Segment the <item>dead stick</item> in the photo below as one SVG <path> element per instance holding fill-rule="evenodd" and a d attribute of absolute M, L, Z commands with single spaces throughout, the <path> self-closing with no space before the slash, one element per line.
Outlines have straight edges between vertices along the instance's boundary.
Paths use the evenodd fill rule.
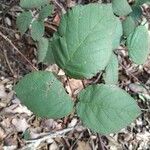
<path fill-rule="evenodd" d="M 12 42 L 12 41 L 5 36 L 2 32 L 0 32 L 0 36 L 6 40 L 19 54 L 27 61 L 34 70 L 38 71 L 38 69 L 25 57 L 20 51 Z"/>
<path fill-rule="evenodd" d="M 15 77 L 15 73 L 14 73 L 13 69 L 12 69 L 8 59 L 6 50 L 3 50 L 4 57 L 8 66 L 9 69 L 13 76 L 14 77 Z"/>
<path fill-rule="evenodd" d="M 127 69 L 120 61 L 119 63 L 124 70 L 125 70 L 126 74 L 129 74 L 130 75 L 140 83 L 141 83 L 138 78 L 131 73 L 127 71 Z"/>
<path fill-rule="evenodd" d="M 62 13 L 63 14 L 67 13 L 66 12 L 65 8 L 56 0 L 53 0 L 54 5 L 55 4 L 61 9 Z"/>
<path fill-rule="evenodd" d="M 51 133 L 47 134 L 44 136 L 38 139 L 30 140 L 26 141 L 26 143 L 27 145 L 20 150 L 31 149 L 32 147 L 32 150 L 36 150 L 39 145 L 43 142 L 49 139 L 58 137 L 62 137 L 67 133 L 74 130 L 75 128 L 76 127 L 73 127 L 65 129 L 58 131 L 54 132 L 56 133 Z"/>
<path fill-rule="evenodd" d="M 98 149 L 101 150 L 105 150 L 104 143 L 103 142 L 100 134 L 97 134 L 98 140 Z"/>

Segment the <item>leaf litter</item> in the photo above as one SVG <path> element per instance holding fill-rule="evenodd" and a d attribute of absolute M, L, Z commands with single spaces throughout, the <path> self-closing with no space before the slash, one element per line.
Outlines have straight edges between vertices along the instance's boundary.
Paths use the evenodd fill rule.
<path fill-rule="evenodd" d="M 96 135 L 88 130 L 81 126 L 81 122 L 75 117 L 70 116 L 67 118 L 57 120 L 49 119 L 39 119 L 34 116 L 25 106 L 21 105 L 19 100 L 16 96 L 12 88 L 16 81 L 10 74 L 9 68 L 6 63 L 2 62 L 0 67 L 2 68 L 0 74 L 0 110 L 1 115 L 0 120 L 0 149 L 14 150 L 22 147 L 22 149 L 27 145 L 24 139 L 24 133 L 28 131 L 29 133 L 29 138 L 35 139 L 44 137 L 45 134 L 50 133 L 56 132 L 63 129 L 72 127 L 76 129 L 71 131 L 64 136 L 54 138 L 50 138 L 45 142 L 41 142 L 38 146 L 39 149 L 48 149 L 52 150 L 59 149 L 72 149 L 87 150 L 98 149 L 98 139 Z M 107 149 L 114 150 L 131 150 L 135 149 L 139 150 L 144 149 L 149 149 L 150 145 L 150 116 L 149 112 L 150 108 L 150 104 L 146 95 L 150 96 L 149 92 L 150 90 L 150 57 L 147 61 L 144 66 L 137 67 L 126 59 L 126 52 L 124 49 L 120 55 L 122 63 L 126 69 L 124 69 L 120 64 L 120 75 L 121 80 L 119 85 L 135 96 L 141 108 L 143 113 L 141 115 L 136 121 L 126 128 L 121 130 L 118 134 L 111 134 L 107 136 L 102 136 L 102 139 L 105 144 Z M 48 66 L 46 70 L 50 70 L 54 72 L 59 75 L 60 79 L 63 83 L 68 93 L 75 99 L 78 93 L 82 89 L 88 84 L 92 84 L 94 82 L 95 78 L 83 82 L 82 80 L 68 79 L 62 71 L 55 65 Z M 27 69 L 23 69 L 25 65 L 21 62 L 19 63 L 12 58 L 12 54 L 9 52 L 9 60 L 12 66 L 15 66 L 13 71 L 18 72 L 18 76 L 22 76 L 27 73 L 30 67 L 26 66 Z M 18 42 L 18 46 L 21 45 L 26 45 L 21 41 L 20 37 L 16 39 L 13 33 L 11 37 L 10 35 L 11 40 Z M 15 23 L 9 18 L 5 19 L 10 29 L 15 27 L 11 26 Z M 59 22 L 58 15 L 57 13 L 55 17 L 56 22 Z M 0 41 L 0 45 L 6 45 L 5 41 Z M 29 53 L 33 51 L 30 43 L 29 49 Z M 9 46 L 2 47 L 5 48 L 9 51 L 10 48 Z M 140 81 L 138 81 L 132 76 L 129 75 L 132 74 Z M 74 5 L 75 4 L 71 1 L 69 6 Z M 145 83 L 142 87 L 140 82 Z M 29 39 L 25 42 L 31 43 Z M 1 55 L 0 54 L 0 59 L 3 59 Z M 33 60 L 33 57 L 28 59 Z M 7 33 L 9 31 L 4 31 Z M 78 125 L 77 129 L 75 127 Z"/>

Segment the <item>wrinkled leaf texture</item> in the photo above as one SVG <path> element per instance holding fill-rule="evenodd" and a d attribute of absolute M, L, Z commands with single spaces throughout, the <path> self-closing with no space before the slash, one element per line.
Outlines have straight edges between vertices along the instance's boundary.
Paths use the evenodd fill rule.
<path fill-rule="evenodd" d="M 66 13 L 68 14 L 63 15 L 58 31 L 55 35 L 53 39 L 52 46 L 53 53 L 55 60 L 59 67 L 63 69 L 67 75 L 76 78 L 89 78 L 91 77 L 101 70 L 104 70 L 111 56 L 113 47 L 112 45 L 113 37 L 115 29 L 117 23 L 116 18 L 112 12 L 112 8 L 110 4 L 90 4 L 83 6 L 76 6 Z"/>
<path fill-rule="evenodd" d="M 27 75 L 22 79 L 19 82 L 14 88 L 18 97 L 21 101 L 24 104 L 39 117 L 56 118 L 61 118 L 67 115 L 72 111 L 73 107 L 73 102 L 65 91 L 62 85 L 52 73 L 47 71 L 40 71 L 36 72 L 33 72 Z"/>
<path fill-rule="evenodd" d="M 103 134 L 108 134 L 116 132 L 130 124 L 140 113 L 140 110 L 133 98 L 127 93 L 125 91 L 114 85 L 113 86 L 109 85 L 99 84 L 101 85 L 92 85 L 88 87 L 80 93 L 79 98 L 79 102 L 77 105 L 77 114 L 78 114 L 80 118 L 86 126 L 96 132 Z"/>

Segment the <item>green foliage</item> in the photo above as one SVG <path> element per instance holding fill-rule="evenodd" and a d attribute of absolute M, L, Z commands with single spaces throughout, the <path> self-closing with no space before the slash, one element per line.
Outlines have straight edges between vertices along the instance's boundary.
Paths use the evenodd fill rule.
<path fill-rule="evenodd" d="M 27 75 L 21 80 L 19 82 L 15 87 L 15 90 L 18 97 L 19 97 L 23 104 L 24 104 L 32 111 L 38 116 L 41 117 L 56 118 L 60 118 L 65 116 L 69 114 L 73 109 L 73 104 L 71 100 L 65 91 L 62 85 L 51 72 L 41 71 L 37 71 L 39 72 L 34 72 Z"/>
<path fill-rule="evenodd" d="M 121 39 L 121 37 L 123 33 L 122 25 L 120 20 L 118 19 L 120 18 L 116 18 L 116 26 L 115 26 L 113 39 L 112 48 L 115 49 L 119 47 Z"/>
<path fill-rule="evenodd" d="M 40 10 L 39 15 L 39 20 L 43 21 L 44 19 L 51 15 L 51 14 L 53 10 L 53 6 L 51 5 L 47 5 L 45 6 Z"/>
<path fill-rule="evenodd" d="M 28 129 L 23 133 L 23 139 L 25 140 L 29 140 L 30 138 L 30 133 Z"/>
<path fill-rule="evenodd" d="M 29 9 L 38 7 L 37 11 L 38 15 L 36 14 L 36 15 L 32 17 L 32 15 L 29 11 L 25 11 L 18 16 L 17 19 L 16 23 L 19 30 L 22 34 L 24 34 L 30 26 L 30 24 L 32 24 L 31 33 L 32 37 L 35 41 L 39 41 L 42 37 L 44 33 L 44 19 L 51 15 L 51 14 L 53 10 L 53 6 L 48 4 L 48 0 L 21 0 L 20 5 L 24 8 L 29 8 Z"/>
<path fill-rule="evenodd" d="M 135 4 L 133 4 L 137 6 L 138 5 L 143 5 L 145 3 L 149 3 L 150 1 L 150 0 L 135 0 Z"/>
<path fill-rule="evenodd" d="M 85 6 L 77 6 L 75 7 L 62 17 L 60 25 L 57 34 L 57 39 L 53 40 L 52 46 L 53 50 L 54 57 L 56 62 L 65 72 L 68 75 L 75 78 L 89 78 L 96 74 L 98 71 L 103 70 L 106 66 L 110 58 L 112 51 L 112 45 L 110 44 L 113 38 L 114 29 L 116 25 L 116 19 L 112 12 L 111 5 L 90 4 Z"/>
<path fill-rule="evenodd" d="M 49 64 L 53 64 L 56 63 L 68 76 L 79 79 L 90 78 L 97 74 L 99 71 L 103 72 L 103 78 L 106 84 L 94 85 L 88 87 L 79 93 L 76 110 L 78 115 L 86 126 L 93 130 L 102 134 L 107 134 L 118 131 L 130 123 L 139 115 L 140 111 L 132 97 L 114 84 L 118 84 L 118 61 L 117 56 L 112 52 L 115 50 L 125 41 L 127 47 L 129 51 L 130 58 L 137 64 L 143 64 L 146 60 L 150 51 L 149 46 L 149 38 L 147 29 L 143 26 L 137 26 L 141 23 L 140 21 L 142 14 L 140 6 L 142 2 L 137 0 L 132 6 L 132 10 L 127 0 L 113 0 L 112 4 L 90 4 L 83 6 L 80 5 L 73 8 L 63 15 L 58 29 L 51 39 L 44 37 L 44 25 L 44 20 L 51 14 L 53 9 L 51 5 L 49 5 L 47 0 L 21 0 L 20 5 L 26 9 L 35 8 L 36 13 L 33 13 L 33 19 L 30 12 L 23 12 L 17 19 L 17 26 L 23 35 L 31 25 L 31 37 L 37 42 L 38 54 L 38 62 Z M 58 118 L 68 115 L 73 109 L 73 102 L 66 92 L 62 85 L 52 73 L 44 71 L 38 71 L 26 75 L 15 87 L 16 94 L 22 102 L 24 104 L 39 117 Z M 126 16 L 126 20 L 122 21 L 122 16 Z"/>
<path fill-rule="evenodd" d="M 46 57 L 49 45 L 49 42 L 47 38 L 41 38 L 41 40 L 39 40 L 38 45 L 38 62 L 44 62 L 45 58 Z"/>
<path fill-rule="evenodd" d="M 36 41 L 38 41 L 43 37 L 44 33 L 44 23 L 40 21 L 36 20 L 34 21 L 33 21 L 31 30 L 31 34 L 32 38 Z"/>
<path fill-rule="evenodd" d="M 128 37 L 130 33 L 131 33 L 135 30 L 136 26 L 134 21 L 132 17 L 130 16 L 129 16 L 122 22 L 123 30 L 123 34 L 127 37 Z"/>
<path fill-rule="evenodd" d="M 29 9 L 34 8 L 39 8 L 41 6 L 48 4 L 48 0 L 21 0 L 20 2 L 20 6 L 23 8 Z"/>
<path fill-rule="evenodd" d="M 42 62 L 48 64 L 54 64 L 55 63 L 52 51 L 51 45 L 51 41 L 50 41 L 46 38 L 42 38 L 42 39 L 38 41 L 38 62 Z"/>
<path fill-rule="evenodd" d="M 142 10 L 140 6 L 133 6 L 132 9 L 133 10 L 131 14 L 130 12 L 130 16 L 132 17 L 136 24 L 139 24 L 139 20 L 141 19 L 142 14 Z"/>
<path fill-rule="evenodd" d="M 132 16 L 132 17 L 136 23 L 137 24 L 142 17 L 140 16 L 142 16 L 142 12 L 141 5 L 143 5 L 145 3 L 150 3 L 150 0 L 135 0 L 134 4 L 132 6 L 132 10 L 133 10 L 131 14 L 130 12 L 130 16 Z"/>
<path fill-rule="evenodd" d="M 118 66 L 119 68 L 118 64 L 118 60 L 116 55 L 114 54 L 112 54 L 111 59 L 110 59 L 108 64 L 105 70 L 104 78 L 105 82 L 105 83 L 110 84 L 117 84 L 118 82 Z"/>
<path fill-rule="evenodd" d="M 52 50 L 52 42 L 53 41 L 49 40 L 48 50 L 47 51 L 46 56 L 43 62 L 43 63 L 50 64 L 54 64 L 55 62 L 55 61 Z"/>
<path fill-rule="evenodd" d="M 129 35 L 129 37 L 127 39 L 127 46 L 129 53 L 129 55 L 134 62 L 138 64 L 143 64 L 146 60 L 148 56 L 148 55 L 150 52 L 150 44 L 149 35 L 147 30 L 144 26 L 141 26 L 137 27 L 133 33 Z"/>
<path fill-rule="evenodd" d="M 28 29 L 30 24 L 31 24 L 32 18 L 32 14 L 29 12 L 28 12 L 25 11 L 21 13 L 17 18 L 17 19 L 16 23 L 18 28 L 23 35 L 27 30 Z"/>
<path fill-rule="evenodd" d="M 132 10 L 130 6 L 127 1 L 128 0 L 112 0 L 112 5 L 114 13 L 119 16 L 127 16 L 130 12 L 131 14 Z"/>
<path fill-rule="evenodd" d="M 102 84 L 100 85 L 93 85 L 88 87 L 80 93 L 79 98 L 79 102 L 77 106 L 77 113 L 85 125 L 89 128 L 93 130 L 102 134 L 109 134 L 113 132 L 117 132 L 118 131 L 129 124 L 131 122 L 140 114 L 140 110 L 139 108 L 132 97 L 124 91 L 116 86 L 111 86 Z"/>

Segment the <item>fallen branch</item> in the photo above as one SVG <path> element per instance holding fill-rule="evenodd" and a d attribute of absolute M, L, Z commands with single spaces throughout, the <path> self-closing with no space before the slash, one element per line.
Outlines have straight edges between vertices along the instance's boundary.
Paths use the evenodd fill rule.
<path fill-rule="evenodd" d="M 37 148 L 40 144 L 41 143 L 49 139 L 59 137 L 63 137 L 66 133 L 71 131 L 75 129 L 75 127 L 70 127 L 72 128 L 68 128 L 60 131 L 54 132 L 56 133 L 51 133 L 47 134 L 42 137 L 38 139 L 35 139 L 26 141 L 27 145 L 20 150 L 24 150 L 27 149 L 32 148 L 32 150 L 36 150 Z"/>

